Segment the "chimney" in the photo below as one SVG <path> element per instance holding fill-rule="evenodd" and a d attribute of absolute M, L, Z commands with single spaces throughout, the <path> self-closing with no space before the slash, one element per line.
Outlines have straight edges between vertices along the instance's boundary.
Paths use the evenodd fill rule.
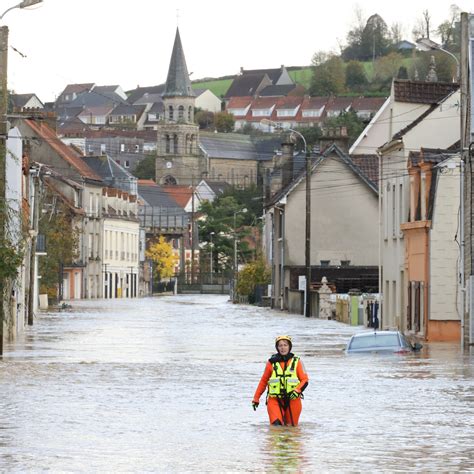
<path fill-rule="evenodd" d="M 281 143 L 282 153 L 280 161 L 281 177 L 281 187 L 283 188 L 287 186 L 291 182 L 293 178 L 293 163 L 294 143 Z"/>
<path fill-rule="evenodd" d="M 348 153 L 349 147 L 349 138 L 346 126 L 339 126 L 341 127 L 322 128 L 322 136 L 320 139 L 320 152 L 322 153 L 333 144 L 337 145 L 344 153 Z"/>

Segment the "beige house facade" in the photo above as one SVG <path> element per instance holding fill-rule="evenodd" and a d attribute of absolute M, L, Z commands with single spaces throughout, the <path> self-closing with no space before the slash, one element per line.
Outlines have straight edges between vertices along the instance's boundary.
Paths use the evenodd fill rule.
<path fill-rule="evenodd" d="M 383 328 L 403 328 L 408 302 L 408 284 L 405 261 L 406 250 L 402 224 L 407 222 L 410 205 L 410 183 L 408 171 L 408 161 L 410 152 L 422 148 L 420 147 L 446 149 L 456 144 L 459 139 L 459 93 L 456 85 L 441 84 L 440 89 L 434 89 L 438 83 L 421 83 L 417 81 L 405 81 L 399 84 L 395 80 L 391 98 L 392 103 L 411 100 L 412 110 L 423 110 L 416 101 L 432 101 L 431 105 L 410 124 L 395 134 L 382 146 L 378 148 L 381 162 L 380 171 L 380 243 L 381 289 L 383 296 L 381 319 Z M 443 92 L 449 91 L 446 95 L 439 97 Z M 419 97 L 424 95 L 424 99 Z"/>
<path fill-rule="evenodd" d="M 376 184 L 369 179 L 354 162 L 334 145 L 329 147 L 323 156 L 314 161 L 311 176 L 311 257 L 312 283 L 318 283 L 325 274 L 335 275 L 328 278 L 334 285 L 343 291 L 341 282 L 345 278 L 371 269 L 376 286 L 377 278 L 378 255 L 376 251 L 378 244 L 378 196 Z M 298 288 L 298 275 L 305 275 L 305 242 L 306 176 L 304 172 L 273 197 L 267 205 L 264 218 L 265 226 L 263 243 L 267 258 L 272 268 L 272 302 L 274 307 L 298 311 L 303 294 Z M 361 279 L 357 282 L 361 287 Z"/>

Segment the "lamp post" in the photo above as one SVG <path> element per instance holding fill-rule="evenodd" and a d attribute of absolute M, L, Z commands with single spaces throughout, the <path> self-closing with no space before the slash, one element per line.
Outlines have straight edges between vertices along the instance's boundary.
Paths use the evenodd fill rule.
<path fill-rule="evenodd" d="M 440 51 L 445 53 L 450 56 L 455 60 L 456 64 L 456 80 L 460 82 L 460 63 L 458 58 L 454 54 L 447 50 L 430 40 L 426 38 L 421 38 L 416 41 L 417 45 L 417 49 L 424 52 L 431 51 Z"/>
<path fill-rule="evenodd" d="M 210 235 L 210 280 L 211 286 L 213 283 L 213 237 L 215 234 L 215 232 L 211 232 Z"/>
<path fill-rule="evenodd" d="M 0 29 L 0 207 L 0 243 L 5 237 L 7 226 L 7 218 L 6 199 L 6 149 L 8 132 L 7 117 L 7 98 L 8 94 L 7 83 L 8 57 L 8 26 L 1 26 Z M 4 282 L 0 280 L 0 355 L 3 355 L 3 327 L 5 318 L 4 297 Z M 0 16 L 0 21 L 10 11 L 17 8 L 24 8 L 41 2 L 44 0 L 25 0 L 20 3 L 7 9 Z M 32 246 L 32 252 L 36 251 Z"/>
<path fill-rule="evenodd" d="M 311 273 L 311 185 L 310 181 L 311 173 L 311 152 L 303 135 L 299 132 L 291 128 L 284 128 L 272 120 L 264 119 L 259 123 L 276 129 L 287 130 L 299 136 L 303 142 L 306 167 L 306 186 L 305 209 L 305 275 L 306 283 L 304 309 L 304 314 L 307 318 L 311 316 L 311 300 L 310 295 Z"/>

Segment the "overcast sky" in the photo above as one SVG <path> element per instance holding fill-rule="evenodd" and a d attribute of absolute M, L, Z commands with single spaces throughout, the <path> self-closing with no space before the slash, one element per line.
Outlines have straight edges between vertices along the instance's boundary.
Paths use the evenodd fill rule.
<path fill-rule="evenodd" d="M 3 21 L 10 29 L 10 46 L 17 50 L 9 49 L 8 86 L 17 93 L 35 92 L 43 102 L 54 100 L 68 83 L 92 82 L 101 85 L 119 84 L 126 90 L 141 86 L 156 85 L 165 82 L 177 23 L 177 10 L 179 10 L 179 27 L 191 79 L 236 74 L 242 65 L 245 69 L 268 68 L 310 64 L 312 55 L 317 51 L 339 51 L 338 45 L 345 42 L 347 32 L 356 22 L 356 9 L 360 8 L 365 18 L 377 12 L 389 25 L 402 23 L 405 39 L 412 40 L 412 28 L 425 9 L 429 10 L 434 28 L 449 17 L 452 1 L 400 0 L 389 2 L 362 0 L 357 3 L 339 0 L 318 1 L 314 0 L 275 0 L 271 1 L 251 0 L 176 0 L 167 2 L 155 0 L 45 0 L 42 4 L 27 10 L 15 9 L 6 14 Z M 474 11 L 471 1 L 462 0 L 456 3 L 463 11 Z M 3 0 L 0 14 L 20 0 L 7 1 Z"/>

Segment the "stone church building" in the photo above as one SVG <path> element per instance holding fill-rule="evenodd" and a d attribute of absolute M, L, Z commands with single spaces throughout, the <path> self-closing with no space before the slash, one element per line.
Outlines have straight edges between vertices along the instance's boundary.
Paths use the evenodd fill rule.
<path fill-rule="evenodd" d="M 280 147 L 281 140 L 277 137 L 265 138 L 232 133 L 200 133 L 199 128 L 194 122 L 195 94 L 192 88 L 179 32 L 177 28 L 163 99 L 164 107 L 164 120 L 158 124 L 157 138 L 156 179 L 157 184 L 178 185 L 188 185 L 197 184 L 202 178 L 211 181 L 224 181 L 236 187 L 246 187 L 252 184 L 261 184 L 267 168 L 272 169 L 275 153 Z"/>

